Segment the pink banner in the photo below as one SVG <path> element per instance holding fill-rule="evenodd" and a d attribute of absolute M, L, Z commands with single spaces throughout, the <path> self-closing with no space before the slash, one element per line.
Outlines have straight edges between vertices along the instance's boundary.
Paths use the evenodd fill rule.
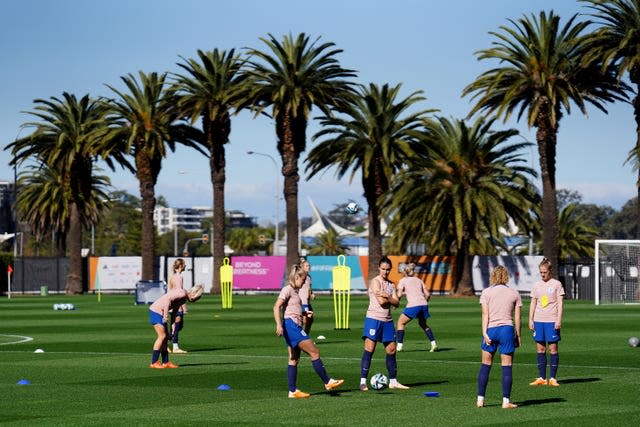
<path fill-rule="evenodd" d="M 281 289 L 284 279 L 285 273 L 286 256 L 240 256 L 238 257 L 232 257 L 231 263 L 233 267 L 233 289 L 260 290 L 277 290 Z"/>

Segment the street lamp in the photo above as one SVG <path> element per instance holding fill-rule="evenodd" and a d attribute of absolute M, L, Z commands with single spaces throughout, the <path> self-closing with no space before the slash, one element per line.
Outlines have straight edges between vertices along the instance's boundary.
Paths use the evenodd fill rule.
<path fill-rule="evenodd" d="M 251 151 L 245 152 L 250 155 L 258 155 L 270 158 L 274 165 L 276 173 L 275 186 L 275 236 L 273 244 L 274 246 L 273 255 L 279 255 L 279 202 L 280 198 L 279 189 L 279 184 L 278 186 L 280 175 L 278 169 L 278 165 L 274 157 L 268 154 L 259 152 Z"/>

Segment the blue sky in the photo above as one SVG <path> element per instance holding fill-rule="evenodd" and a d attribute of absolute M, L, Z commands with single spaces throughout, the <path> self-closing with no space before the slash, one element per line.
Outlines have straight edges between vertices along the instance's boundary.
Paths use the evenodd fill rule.
<path fill-rule="evenodd" d="M 440 115 L 457 118 L 467 116 L 471 100 L 461 97 L 462 89 L 493 64 L 477 61 L 474 51 L 490 47 L 492 39 L 488 32 L 508 24 L 507 19 L 552 9 L 564 19 L 587 10 L 574 0 L 393 0 L 327 0 L 314 2 L 295 0 L 238 0 L 232 1 L 186 0 L 111 0 L 107 2 L 79 0 L 23 0 L 4 3 L 0 21 L 0 50 L 3 60 L 0 69 L 0 142 L 2 147 L 16 139 L 21 124 L 32 119 L 24 111 L 33 110 L 33 99 L 60 96 L 65 91 L 78 95 L 110 95 L 106 84 L 120 87 L 120 76 L 141 71 L 177 72 L 179 56 L 195 57 L 197 49 L 263 48 L 260 36 L 305 33 L 336 44 L 344 52 L 338 57 L 343 67 L 357 70 L 359 83 L 402 84 L 402 97 L 421 89 L 427 99 L 420 107 L 439 109 Z M 630 166 L 623 164 L 636 135 L 631 105 L 613 104 L 606 115 L 589 106 L 587 117 L 575 109 L 561 121 L 558 138 L 557 187 L 580 191 L 585 202 L 608 205 L 618 209 L 636 194 L 636 177 Z M 233 119 L 231 140 L 227 147 L 227 174 L 226 209 L 240 209 L 264 222 L 274 220 L 276 173 L 282 189 L 282 178 L 269 158 L 245 154 L 249 150 L 271 155 L 280 164 L 272 121 L 243 113 Z M 179 149 L 165 160 L 156 191 L 176 207 L 205 206 L 212 204 L 207 159 L 194 151 Z M 351 199 L 363 204 L 361 182 L 337 181 L 332 171 L 308 181 L 300 179 L 299 206 L 301 217 L 312 213 L 307 198 L 312 198 L 323 212 Z M 110 174 L 114 186 L 139 196 L 137 182 L 130 173 L 120 170 Z M 13 181 L 9 151 L 0 151 L 0 180 Z M 517 127 L 525 139 L 534 140 L 534 132 L 521 123 L 511 121 L 498 127 Z M 538 170 L 538 156 L 535 148 L 524 155 Z M 319 128 L 313 123 L 308 130 L 308 149 L 314 146 L 311 136 Z M 280 203 L 279 218 L 284 219 L 284 203 Z"/>

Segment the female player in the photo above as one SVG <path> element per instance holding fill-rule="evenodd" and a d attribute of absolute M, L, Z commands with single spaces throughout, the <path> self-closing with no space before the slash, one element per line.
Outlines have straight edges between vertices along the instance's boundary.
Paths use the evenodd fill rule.
<path fill-rule="evenodd" d="M 317 347 L 302 328 L 302 305 L 299 292 L 305 279 L 305 274 L 300 265 L 297 264 L 291 267 L 288 278 L 288 282 L 282 289 L 273 307 L 273 314 L 276 326 L 275 332 L 277 336 L 283 336 L 288 347 L 288 368 L 287 373 L 289 390 L 288 398 L 306 398 L 311 395 L 301 391 L 296 387 L 297 375 L 297 368 L 302 350 L 308 354 L 314 369 L 325 385 L 325 390 L 333 390 L 343 384 L 344 380 L 330 378 L 327 373 L 322 361 Z"/>
<path fill-rule="evenodd" d="M 414 276 L 415 268 L 415 263 L 410 263 L 405 266 L 404 272 L 405 277 L 400 280 L 398 284 L 397 293 L 398 301 L 406 294 L 407 302 L 406 306 L 398 320 L 397 335 L 397 351 L 403 351 L 404 332 L 405 327 L 412 319 L 417 318 L 420 326 L 430 341 L 430 352 L 435 352 L 437 349 L 437 344 L 431 328 L 427 324 L 426 319 L 430 317 L 428 303 L 431 295 L 423 281 L 419 278 Z"/>
<path fill-rule="evenodd" d="M 509 401 L 512 387 L 512 365 L 515 348 L 520 346 L 521 310 L 522 304 L 520 295 L 516 290 L 508 287 L 509 275 L 507 269 L 503 266 L 498 266 L 493 269 L 490 278 L 490 286 L 482 291 L 479 302 L 482 306 L 482 341 L 481 346 L 482 360 L 478 378 L 478 384 L 477 407 L 484 407 L 484 399 L 494 355 L 498 347 L 501 355 L 502 375 L 502 389 L 503 397 L 502 408 L 507 409 L 518 407 Z"/>
<path fill-rule="evenodd" d="M 177 354 L 181 354 L 188 353 L 184 350 L 179 348 L 179 333 L 183 328 L 184 315 L 187 313 L 187 305 L 185 304 L 179 308 L 177 312 L 173 312 L 171 316 L 171 330 L 172 350 L 168 348 L 168 351 Z M 174 261 L 173 268 L 173 273 L 169 279 L 168 290 L 175 289 L 184 289 L 182 273 L 186 267 L 185 261 L 181 258 L 179 258 Z"/>
<path fill-rule="evenodd" d="M 547 385 L 558 388 L 559 384 L 556 378 L 559 360 L 558 349 L 558 344 L 561 339 L 560 333 L 563 311 L 563 297 L 565 293 L 561 283 L 551 277 L 552 264 L 545 257 L 539 265 L 539 270 L 542 280 L 534 284 L 531 293 L 531 300 L 529 314 L 529 328 L 533 333 L 533 338 L 536 343 L 537 359 L 537 364 L 539 372 L 539 377 L 529 384 L 532 386 Z M 547 356 L 547 347 L 549 352 L 550 377 L 546 380 Z"/>
<path fill-rule="evenodd" d="M 310 265 L 306 257 L 303 256 L 299 258 L 299 264 L 304 272 L 305 274 L 305 280 L 299 291 L 299 294 L 302 302 L 303 316 L 303 328 L 306 333 L 309 334 L 313 321 L 313 309 L 310 304 L 311 300 L 316 299 L 312 289 L 312 280 L 310 274 Z"/>
<path fill-rule="evenodd" d="M 150 367 L 155 369 L 172 368 L 177 368 L 178 366 L 168 361 L 167 340 L 167 333 L 166 329 L 170 310 L 176 310 L 187 301 L 194 302 L 198 300 L 203 294 L 203 285 L 196 285 L 187 292 L 183 289 L 174 289 L 170 290 L 164 295 L 156 300 L 149 308 L 150 322 L 156 332 L 157 336 L 153 346 L 152 361 Z M 158 361 L 161 354 L 162 362 Z"/>
<path fill-rule="evenodd" d="M 361 372 L 360 391 L 368 391 L 367 382 L 368 373 L 377 342 L 382 342 L 386 352 L 386 365 L 390 380 L 389 389 L 406 389 L 410 388 L 401 384 L 397 380 L 396 345 L 396 337 L 393 319 L 391 315 L 391 307 L 400 305 L 394 284 L 387 279 L 393 265 L 387 256 L 383 256 L 379 262 L 379 275 L 372 279 L 368 288 L 369 304 L 364 323 L 364 331 L 362 337 L 364 341 L 364 349 L 361 361 Z"/>

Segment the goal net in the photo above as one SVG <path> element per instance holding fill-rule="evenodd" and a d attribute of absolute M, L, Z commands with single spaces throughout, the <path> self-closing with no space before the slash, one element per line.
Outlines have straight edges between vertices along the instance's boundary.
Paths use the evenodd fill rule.
<path fill-rule="evenodd" d="M 640 302 L 639 272 L 640 268 L 640 240 L 595 240 L 595 304 L 606 303 L 636 303 Z"/>

